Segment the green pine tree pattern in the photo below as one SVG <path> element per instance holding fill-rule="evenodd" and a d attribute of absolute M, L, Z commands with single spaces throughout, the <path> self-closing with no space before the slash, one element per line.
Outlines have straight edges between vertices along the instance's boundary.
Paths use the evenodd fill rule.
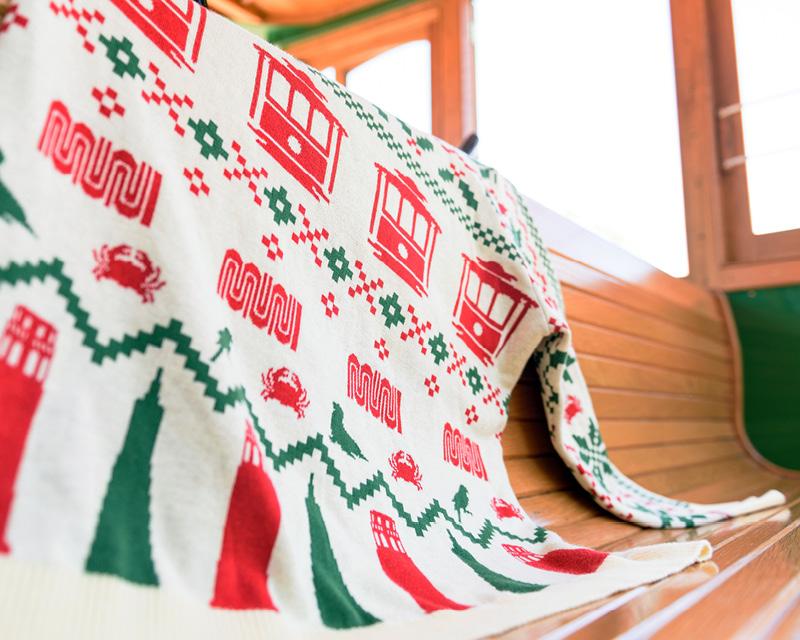
<path fill-rule="evenodd" d="M 340 629 L 371 625 L 381 620 L 363 609 L 350 593 L 343 579 L 333 552 L 325 523 L 319 506 L 315 500 L 312 475 L 309 481 L 306 505 L 308 516 L 311 544 L 312 577 L 319 613 L 324 624 L 329 627 Z"/>
<path fill-rule="evenodd" d="M 159 368 L 146 394 L 135 402 L 124 444 L 115 462 L 98 521 L 94 539 L 86 564 L 86 571 L 116 575 L 136 583 L 155 586 L 159 583 L 152 556 L 150 537 L 150 504 L 151 458 L 164 410 L 159 401 L 162 369 Z"/>
<path fill-rule="evenodd" d="M 0 218 L 11 224 L 17 223 L 26 228 L 30 233 L 35 235 L 33 230 L 29 224 L 22 208 L 5 184 L 0 179 Z M 0 165 L 4 160 L 4 155 L 0 149 Z"/>

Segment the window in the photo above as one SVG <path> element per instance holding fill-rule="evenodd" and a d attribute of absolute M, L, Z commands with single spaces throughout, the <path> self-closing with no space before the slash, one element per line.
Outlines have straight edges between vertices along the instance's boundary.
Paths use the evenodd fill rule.
<path fill-rule="evenodd" d="M 349 89 L 398 117 L 411 126 L 426 132 L 431 132 L 431 84 L 430 45 L 428 41 L 419 40 L 395 47 L 367 61 L 346 73 L 346 84 Z"/>
<path fill-rule="evenodd" d="M 612 3 L 589 0 L 536 0 L 514 3 L 475 0 L 475 41 L 479 159 L 503 172 L 524 194 L 601 235 L 672 275 L 686 275 L 688 268 L 669 0 L 618 0 Z"/>
<path fill-rule="evenodd" d="M 794 0 L 734 0 L 732 4 L 740 102 L 750 210 L 750 222 L 753 233 L 759 235 L 800 228 L 800 117 L 800 68 L 797 63 L 800 58 L 800 5 Z M 738 109 L 735 105 L 721 116 Z"/>

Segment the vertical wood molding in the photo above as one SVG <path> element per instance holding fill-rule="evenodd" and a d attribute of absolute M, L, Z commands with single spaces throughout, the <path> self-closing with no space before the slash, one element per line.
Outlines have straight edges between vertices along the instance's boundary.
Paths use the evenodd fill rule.
<path fill-rule="evenodd" d="M 472 39 L 472 6 L 470 0 L 439 0 L 440 14 L 437 21 L 431 25 L 431 80 L 432 110 L 432 133 L 455 146 L 460 145 L 467 136 L 476 131 L 474 51 Z"/>
<path fill-rule="evenodd" d="M 720 166 L 718 153 L 716 104 L 714 88 L 713 57 L 708 35 L 708 14 L 705 0 L 671 0 L 673 41 L 678 109 L 690 278 L 706 286 L 713 284 L 717 265 L 722 261 L 724 251 L 721 221 L 723 204 Z"/>

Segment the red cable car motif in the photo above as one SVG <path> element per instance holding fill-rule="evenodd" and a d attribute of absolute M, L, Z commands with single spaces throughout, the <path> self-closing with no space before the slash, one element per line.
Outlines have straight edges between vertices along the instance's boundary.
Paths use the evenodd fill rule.
<path fill-rule="evenodd" d="M 111 0 L 165 55 L 178 65 L 183 66 L 193 72 L 197 61 L 206 19 L 206 10 L 193 0 Z"/>
<path fill-rule="evenodd" d="M 544 554 L 535 553 L 518 545 L 508 544 L 502 544 L 503 548 L 511 555 L 527 565 L 542 570 L 577 575 L 594 573 L 600 566 L 608 555 L 607 553 L 585 548 L 571 548 L 557 549 Z"/>
<path fill-rule="evenodd" d="M 371 527 L 379 559 L 384 573 L 396 584 L 408 593 L 422 609 L 429 613 L 438 610 L 445 609 L 464 610 L 470 606 L 457 603 L 444 596 L 428 579 L 420 570 L 406 552 L 399 537 L 394 520 L 385 514 L 372 510 L 370 514 Z"/>
<path fill-rule="evenodd" d="M 6 325 L 0 344 L 0 553 L 8 553 L 10 548 L 5 538 L 7 524 L 14 493 L 14 485 L 31 424 L 43 391 L 43 385 L 48 373 L 54 350 L 57 332 L 55 328 L 22 305 L 18 305 Z"/>
<path fill-rule="evenodd" d="M 375 250 L 375 255 L 420 295 L 427 295 L 430 267 L 436 240 L 441 228 L 425 206 L 426 199 L 411 179 L 398 171 L 392 172 L 376 162 L 377 171 L 377 181 L 371 221 L 369 242 Z"/>
<path fill-rule="evenodd" d="M 512 285 L 515 280 L 514 276 L 506 272 L 499 263 L 478 258 L 474 260 L 463 254 L 464 262 L 454 314 L 453 323 L 457 330 L 458 335 L 476 356 L 486 365 L 492 364 L 495 358 L 506 344 L 530 307 L 538 306 L 532 299 Z"/>
<path fill-rule="evenodd" d="M 314 84 L 309 76 L 289 62 L 277 57 L 254 44 L 259 56 L 250 110 L 250 127 L 257 136 L 257 142 L 316 199 L 328 201 L 333 189 L 342 138 L 347 135 L 342 125 L 327 106 L 325 97 Z"/>
<path fill-rule="evenodd" d="M 272 483 L 264 467 L 263 455 L 252 426 L 247 422 L 245 440 L 241 461 L 238 468 L 229 504 L 220 556 L 218 561 L 214 595 L 211 601 L 211 606 L 230 609 L 276 609 L 268 589 L 268 567 L 277 536 L 281 518 L 280 505 Z"/>

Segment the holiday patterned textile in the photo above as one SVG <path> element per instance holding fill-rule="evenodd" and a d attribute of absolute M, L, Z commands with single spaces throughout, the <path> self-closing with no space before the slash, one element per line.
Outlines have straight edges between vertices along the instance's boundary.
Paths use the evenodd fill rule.
<path fill-rule="evenodd" d="M 479 637 L 673 573 L 711 554 L 705 541 L 658 545 L 612 554 L 576 547 L 526 517 L 509 484 L 500 447 L 510 393 L 531 353 L 540 372 L 553 445 L 596 502 L 624 519 L 651 526 L 690 526 L 781 503 L 777 491 L 739 503 L 706 506 L 677 502 L 646 491 L 624 477 L 608 459 L 565 322 L 559 288 L 526 203 L 497 173 L 364 101 L 332 81 L 189 0 L 30 0 L 13 2 L 0 23 L 0 229 L 0 557 L 0 636 L 19 639 L 67 629 L 77 637 L 325 637 L 329 635 Z"/>

